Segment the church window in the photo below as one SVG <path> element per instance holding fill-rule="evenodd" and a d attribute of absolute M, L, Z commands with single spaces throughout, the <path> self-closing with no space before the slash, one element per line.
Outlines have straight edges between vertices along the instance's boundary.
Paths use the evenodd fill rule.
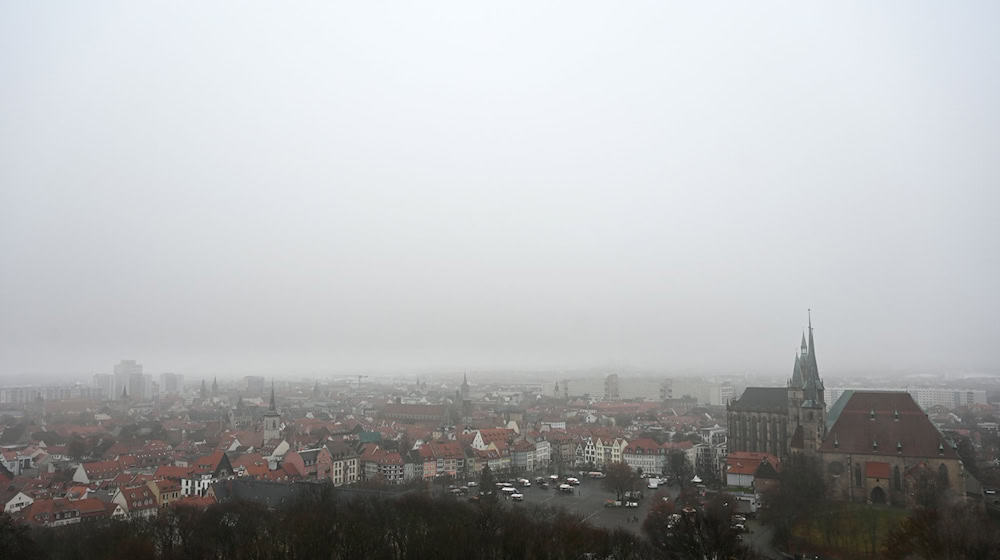
<path fill-rule="evenodd" d="M 860 463 L 854 466 L 855 484 L 856 487 L 861 487 L 863 484 L 862 472 Z"/>
<path fill-rule="evenodd" d="M 902 490 L 902 486 L 900 470 L 898 465 L 893 467 L 893 488 L 898 491 Z"/>
<path fill-rule="evenodd" d="M 942 487 L 949 487 L 949 474 L 946 465 L 942 463 L 939 467 L 938 472 L 939 483 L 940 483 Z"/>

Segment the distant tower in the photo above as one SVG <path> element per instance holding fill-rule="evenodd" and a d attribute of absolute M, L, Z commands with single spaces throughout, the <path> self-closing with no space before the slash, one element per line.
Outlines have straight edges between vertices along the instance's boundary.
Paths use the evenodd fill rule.
<path fill-rule="evenodd" d="M 560 382 L 556 381 L 554 387 L 553 397 L 557 398 L 560 396 L 559 393 L 559 383 Z"/>
<path fill-rule="evenodd" d="M 605 378 L 604 396 L 604 400 L 609 401 L 620 400 L 619 379 L 617 374 L 610 374 Z"/>
<path fill-rule="evenodd" d="M 265 442 L 280 438 L 280 415 L 276 408 L 274 388 L 272 381 L 269 408 L 264 414 L 263 419 L 264 423 L 263 438 Z"/>
<path fill-rule="evenodd" d="M 216 396 L 218 393 L 218 387 L 217 378 L 214 377 L 213 379 L 212 392 L 212 396 Z"/>
<path fill-rule="evenodd" d="M 200 395 L 202 399 L 207 398 L 207 390 L 205 380 L 203 379 L 201 383 L 200 391 Z"/>
<path fill-rule="evenodd" d="M 471 414 L 472 408 L 471 404 L 470 389 L 467 378 L 467 374 L 463 374 L 463 382 L 460 391 L 462 415 L 464 423 L 468 424 Z"/>

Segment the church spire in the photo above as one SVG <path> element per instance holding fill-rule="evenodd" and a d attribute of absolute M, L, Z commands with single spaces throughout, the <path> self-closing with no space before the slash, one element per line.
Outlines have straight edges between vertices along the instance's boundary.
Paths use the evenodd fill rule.
<path fill-rule="evenodd" d="M 803 385 L 803 379 L 801 367 L 801 362 L 800 358 L 798 354 L 796 354 L 794 363 L 793 374 L 790 385 L 794 387 L 801 388 Z"/>
<path fill-rule="evenodd" d="M 811 323 L 811 309 L 809 310 L 808 329 L 808 364 L 811 375 L 818 380 L 819 378 L 818 369 L 815 352 L 815 348 L 813 334 L 813 329 Z"/>
<path fill-rule="evenodd" d="M 270 398 L 269 410 L 274 411 L 276 411 L 274 385 L 273 380 L 271 389 Z"/>

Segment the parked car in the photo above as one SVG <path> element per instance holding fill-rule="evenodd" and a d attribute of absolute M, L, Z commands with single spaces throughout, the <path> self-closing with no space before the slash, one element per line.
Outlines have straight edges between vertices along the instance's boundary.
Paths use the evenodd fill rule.
<path fill-rule="evenodd" d="M 469 481 L 467 484 L 468 487 L 476 487 L 478 486 L 478 482 L 474 481 Z"/>
<path fill-rule="evenodd" d="M 522 501 L 525 499 L 524 498 L 523 494 L 519 493 L 513 493 L 515 494 L 511 494 L 510 498 L 514 501 Z"/>
<path fill-rule="evenodd" d="M 569 493 L 573 493 L 574 491 L 573 487 L 571 485 L 567 484 L 560 484 L 558 488 L 559 492 Z"/>
<path fill-rule="evenodd" d="M 528 479 L 524 478 L 520 478 L 522 479 L 518 479 L 517 483 L 521 486 L 524 487 L 531 487 L 531 483 Z"/>
<path fill-rule="evenodd" d="M 580 480 L 576 478 L 572 477 L 568 477 L 566 480 L 566 483 L 575 486 L 580 484 Z"/>

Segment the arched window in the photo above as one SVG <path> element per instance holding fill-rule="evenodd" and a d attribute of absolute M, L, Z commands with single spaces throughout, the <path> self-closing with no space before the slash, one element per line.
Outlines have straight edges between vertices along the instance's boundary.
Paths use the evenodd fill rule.
<path fill-rule="evenodd" d="M 902 483 L 900 470 L 898 465 L 893 467 L 893 489 L 897 491 L 902 491 Z"/>
<path fill-rule="evenodd" d="M 949 474 L 946 465 L 942 463 L 939 467 L 938 472 L 939 483 L 943 488 L 947 488 L 949 485 Z"/>
<path fill-rule="evenodd" d="M 862 475 L 861 465 L 856 463 L 854 467 L 855 483 L 855 487 L 862 487 L 863 482 Z"/>

